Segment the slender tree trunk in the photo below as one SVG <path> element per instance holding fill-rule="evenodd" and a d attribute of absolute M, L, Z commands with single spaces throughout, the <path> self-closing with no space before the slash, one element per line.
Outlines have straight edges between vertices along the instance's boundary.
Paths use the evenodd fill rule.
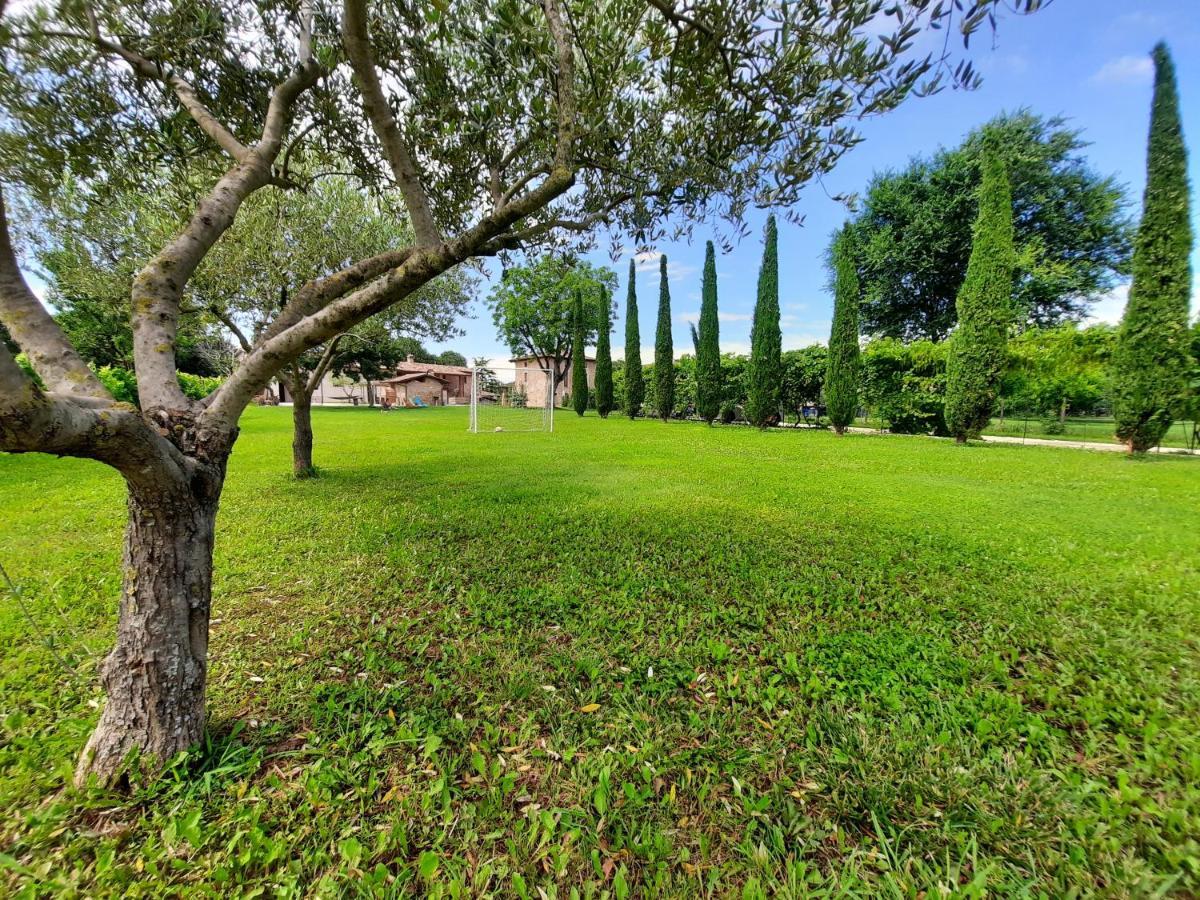
<path fill-rule="evenodd" d="M 122 779 L 126 757 L 135 749 L 152 769 L 201 740 L 205 721 L 205 696 L 214 530 L 227 453 L 216 462 L 197 464 L 186 484 L 169 478 L 129 483 L 123 567 L 124 575 L 116 645 L 100 666 L 100 678 L 108 698 L 102 715 L 82 754 L 76 770 L 76 783 L 82 785 L 90 774 L 109 785 Z"/>
<path fill-rule="evenodd" d="M 313 461 L 313 435 L 311 419 L 312 394 L 308 392 L 305 385 L 300 384 L 293 394 L 293 472 L 296 477 L 301 478 L 311 477 L 315 472 Z"/>
<path fill-rule="evenodd" d="M 313 434 L 311 420 L 311 395 L 302 391 L 293 397 L 293 422 L 294 426 L 293 447 L 293 471 L 295 476 L 299 478 L 311 477 L 315 471 L 313 463 Z"/>

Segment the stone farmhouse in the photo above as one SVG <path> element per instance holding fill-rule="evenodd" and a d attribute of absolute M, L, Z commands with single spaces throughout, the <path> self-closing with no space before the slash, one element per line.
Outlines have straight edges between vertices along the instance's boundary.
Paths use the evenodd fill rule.
<path fill-rule="evenodd" d="M 527 405 L 531 407 L 542 407 L 549 392 L 547 383 L 553 368 L 553 361 L 542 357 L 528 355 L 511 358 L 515 371 L 513 389 L 525 393 Z M 554 406 L 561 406 L 572 389 L 572 371 L 569 365 L 566 374 L 558 386 L 554 398 Z M 594 389 L 596 361 L 594 357 L 585 357 L 586 373 L 589 389 Z"/>
<path fill-rule="evenodd" d="M 387 403 L 397 406 L 414 406 L 421 404 L 428 406 L 467 405 L 470 401 L 471 369 L 467 367 L 418 362 L 410 354 L 405 361 L 397 364 L 394 372 L 368 384 L 362 380 L 355 382 L 327 373 L 312 397 L 314 405 L 366 405 Z M 263 401 L 269 403 L 292 401 L 285 384 L 274 382 L 264 392 Z"/>

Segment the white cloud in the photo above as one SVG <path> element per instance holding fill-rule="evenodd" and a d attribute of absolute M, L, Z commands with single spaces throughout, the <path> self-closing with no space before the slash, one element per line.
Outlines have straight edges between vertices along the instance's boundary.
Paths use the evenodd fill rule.
<path fill-rule="evenodd" d="M 782 336 L 782 349 L 786 351 L 796 349 L 801 349 L 816 344 L 826 344 L 828 337 L 828 332 L 823 335 L 811 332 L 801 332 L 799 333 L 787 333 Z"/>
<path fill-rule="evenodd" d="M 1089 324 L 1105 323 L 1114 325 L 1119 323 L 1123 314 L 1128 298 L 1129 286 L 1127 284 L 1118 286 L 1108 293 L 1102 296 L 1091 306 L 1086 321 Z"/>
<path fill-rule="evenodd" d="M 1153 78 L 1153 64 L 1150 58 L 1146 56 L 1122 56 L 1106 63 L 1091 77 L 1090 81 L 1096 84 L 1116 85 L 1129 84 L 1148 84 Z"/>
<path fill-rule="evenodd" d="M 652 251 L 646 251 L 634 255 L 636 273 L 658 273 L 660 264 L 660 253 Z M 667 270 L 668 280 L 674 282 L 694 274 L 698 271 L 696 267 L 682 264 L 668 259 Z"/>
<path fill-rule="evenodd" d="M 753 320 L 753 315 L 750 313 L 737 313 L 718 311 L 718 318 L 720 322 L 748 322 Z"/>

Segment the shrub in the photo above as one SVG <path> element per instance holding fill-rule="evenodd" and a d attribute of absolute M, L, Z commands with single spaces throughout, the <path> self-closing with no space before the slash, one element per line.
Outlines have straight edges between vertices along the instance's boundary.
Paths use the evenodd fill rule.
<path fill-rule="evenodd" d="M 222 378 L 196 375 L 180 371 L 178 378 L 184 393 L 189 398 L 195 400 L 202 400 L 221 386 Z"/>
<path fill-rule="evenodd" d="M 112 366 L 103 366 L 95 369 L 97 376 L 101 382 L 117 401 L 131 404 L 138 405 L 138 389 L 136 375 L 133 371 L 120 367 Z M 223 378 L 197 375 L 180 371 L 178 379 L 185 396 L 193 400 L 202 400 L 222 385 Z"/>
<path fill-rule="evenodd" d="M 138 405 L 136 376 L 133 372 L 123 368 L 111 366 L 103 366 L 95 370 L 100 381 L 116 401 Z"/>

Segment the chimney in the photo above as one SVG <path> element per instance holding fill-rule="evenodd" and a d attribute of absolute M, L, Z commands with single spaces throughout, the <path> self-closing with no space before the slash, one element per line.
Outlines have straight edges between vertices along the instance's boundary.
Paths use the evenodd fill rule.
<path fill-rule="evenodd" d="M 410 353 L 408 354 L 407 355 L 406 362 L 411 364 L 415 362 L 414 355 Z"/>

